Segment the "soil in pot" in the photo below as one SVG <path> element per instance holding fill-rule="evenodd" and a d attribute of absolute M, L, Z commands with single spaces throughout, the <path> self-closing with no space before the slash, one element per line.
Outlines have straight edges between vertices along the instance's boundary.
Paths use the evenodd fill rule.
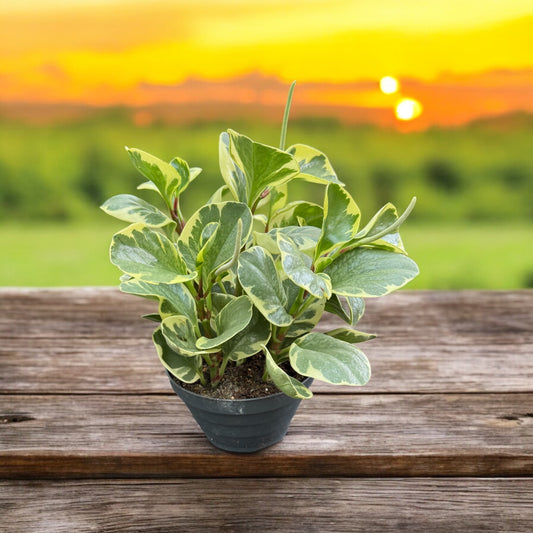
<path fill-rule="evenodd" d="M 226 368 L 224 375 L 222 379 L 216 388 L 212 388 L 209 383 L 209 371 L 205 368 L 204 375 L 209 384 L 205 387 L 199 382 L 190 384 L 182 383 L 175 379 L 185 389 L 200 395 L 218 399 L 234 400 L 235 399 L 250 399 L 263 397 L 279 393 L 279 389 L 270 381 L 266 382 L 263 381 L 264 365 L 265 363 L 263 354 L 258 354 L 247 359 L 240 365 L 230 362 Z M 287 373 L 300 381 L 304 381 L 305 377 L 295 373 L 288 363 L 280 365 Z"/>

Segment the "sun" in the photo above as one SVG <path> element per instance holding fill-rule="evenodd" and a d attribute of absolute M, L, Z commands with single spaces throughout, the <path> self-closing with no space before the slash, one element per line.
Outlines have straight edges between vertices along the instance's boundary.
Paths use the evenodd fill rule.
<path fill-rule="evenodd" d="M 396 116 L 399 120 L 407 121 L 412 120 L 418 117 L 422 112 L 422 105 L 417 100 L 409 98 L 405 98 L 400 100 L 397 104 L 395 108 L 395 112 Z"/>
<path fill-rule="evenodd" d="M 391 76 L 386 76 L 382 78 L 379 83 L 380 85 L 380 90 L 385 94 L 391 94 L 396 93 L 399 89 L 399 83 L 397 79 Z"/>

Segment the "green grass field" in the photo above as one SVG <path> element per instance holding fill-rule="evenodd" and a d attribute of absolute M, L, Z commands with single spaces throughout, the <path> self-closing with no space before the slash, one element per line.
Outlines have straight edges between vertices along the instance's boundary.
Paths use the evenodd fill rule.
<path fill-rule="evenodd" d="M 422 273 L 408 288 L 419 289 L 513 289 L 533 286 L 533 258 L 528 245 L 531 241 L 531 229 L 525 224 L 454 226 L 413 224 L 408 222 L 402 229 L 403 238 L 412 258 L 418 262 Z M 117 285 L 120 272 L 108 262 L 108 248 L 112 234 L 124 225 L 119 222 L 111 221 L 94 225 L 54 225 L 6 224 L 0 225 L 0 241 L 3 252 L 0 258 L 0 286 L 30 286 L 35 287 Z"/>

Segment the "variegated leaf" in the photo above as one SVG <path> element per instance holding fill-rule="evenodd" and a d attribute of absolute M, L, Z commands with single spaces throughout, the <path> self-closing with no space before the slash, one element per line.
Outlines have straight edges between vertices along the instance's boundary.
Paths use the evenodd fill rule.
<path fill-rule="evenodd" d="M 281 228 L 275 228 L 266 233 L 255 232 L 255 238 L 258 245 L 266 249 L 273 254 L 279 254 L 280 252 L 277 243 L 277 235 L 280 234 L 292 240 L 300 251 L 307 251 L 314 250 L 320 237 L 320 230 L 313 226 L 289 226 Z"/>
<path fill-rule="evenodd" d="M 172 196 L 180 187 L 186 175 L 188 180 L 188 170 L 179 169 L 149 153 L 133 148 L 126 148 L 134 167 L 139 171 L 154 184 L 168 205 Z"/>
<path fill-rule="evenodd" d="M 225 343 L 222 347 L 223 354 L 231 360 L 236 361 L 250 357 L 261 351 L 262 345 L 266 345 L 270 338 L 271 334 L 271 325 L 259 312 L 256 308 L 254 308 L 252 318 L 246 328 Z"/>
<path fill-rule="evenodd" d="M 243 170 L 233 159 L 230 153 L 230 138 L 228 132 L 224 132 L 220 134 L 219 143 L 219 161 L 221 174 L 225 182 L 227 187 L 236 201 L 240 202 L 247 203 L 248 193 L 248 189 L 247 180 Z"/>
<path fill-rule="evenodd" d="M 313 396 L 312 392 L 304 385 L 301 382 L 290 376 L 276 364 L 266 346 L 263 346 L 263 350 L 266 358 L 266 368 L 272 381 L 280 391 L 290 397 L 298 399 L 307 399 Z"/>
<path fill-rule="evenodd" d="M 256 202 L 264 191 L 282 184 L 298 175 L 300 171 L 298 164 L 292 155 L 276 148 L 256 142 L 251 139 L 232 130 L 228 130 L 229 138 L 229 150 L 236 167 L 242 170 L 246 179 L 247 201 L 249 206 L 254 206 Z"/>
<path fill-rule="evenodd" d="M 331 295 L 331 285 L 328 275 L 321 273 L 317 274 L 311 270 L 311 259 L 301 252 L 297 248 L 292 240 L 278 233 L 277 238 L 278 246 L 281 253 L 281 263 L 284 271 L 291 281 L 317 298 L 329 298 Z"/>
<path fill-rule="evenodd" d="M 197 319 L 195 300 L 185 285 L 180 283 L 175 284 L 149 283 L 136 279 L 132 279 L 121 283 L 120 288 L 122 292 L 159 300 L 159 313 L 163 319 L 171 315 L 185 315 L 193 324 Z"/>
<path fill-rule="evenodd" d="M 325 184 L 332 183 L 343 184 L 337 177 L 329 160 L 326 155 L 316 149 L 306 145 L 300 144 L 295 144 L 286 150 L 295 157 L 298 163 L 300 169 L 300 173 L 297 177 L 312 182 Z"/>
<path fill-rule="evenodd" d="M 177 353 L 168 346 L 161 332 L 160 327 L 153 334 L 153 341 L 157 352 L 162 364 L 170 373 L 183 382 L 188 383 L 192 383 L 196 381 L 200 378 L 200 368 L 201 362 L 199 357 L 187 357 Z"/>
<path fill-rule="evenodd" d="M 132 223 L 141 223 L 149 227 L 162 227 L 168 224 L 175 224 L 174 221 L 161 211 L 151 204 L 133 195 L 125 194 L 121 194 L 112 197 L 105 202 L 101 207 L 104 212 L 121 220 Z"/>
<path fill-rule="evenodd" d="M 356 324 L 364 314 L 365 306 L 364 300 L 362 298 L 354 297 L 341 297 L 337 294 L 333 294 L 330 299 L 326 302 L 325 311 L 336 315 L 352 326 L 355 326 Z M 347 304 L 348 310 L 346 310 L 342 302 L 344 300 Z"/>
<path fill-rule="evenodd" d="M 386 204 L 370 221 L 361 231 L 356 234 L 350 244 L 359 246 L 367 243 L 371 243 L 388 235 L 396 232 L 399 227 L 405 220 L 414 208 L 416 201 L 414 197 L 402 215 L 398 216 L 396 207 L 390 203 Z"/>
<path fill-rule="evenodd" d="M 165 236 L 141 224 L 133 224 L 113 236 L 110 252 L 110 261 L 124 272 L 140 280 L 155 283 L 179 283 L 195 279 L 196 273 L 188 274 L 186 265 L 179 255 L 173 243 Z"/>
<path fill-rule="evenodd" d="M 277 212 L 271 219 L 271 227 L 301 226 L 303 225 L 321 228 L 324 214 L 323 209 L 320 205 L 303 201 L 299 201 L 295 202 L 291 202 Z M 303 220 L 304 224 L 299 223 Z"/>
<path fill-rule="evenodd" d="M 309 332 L 317 325 L 323 315 L 326 302 L 326 299 L 316 299 L 307 307 L 301 315 L 295 317 L 294 321 L 286 332 L 286 338 L 292 338 L 297 337 Z"/>
<path fill-rule="evenodd" d="M 203 350 L 208 350 L 220 347 L 226 342 L 243 330 L 249 323 L 252 317 L 252 303 L 247 296 L 241 296 L 233 300 L 223 307 L 219 314 L 215 317 L 215 325 L 217 336 L 213 338 L 201 337 L 196 341 L 196 346 Z"/>
<path fill-rule="evenodd" d="M 169 347 L 181 355 L 189 357 L 199 355 L 209 351 L 206 349 L 201 349 L 196 346 L 196 336 L 193 325 L 188 317 L 181 315 L 175 315 L 165 318 L 162 322 L 161 327 L 161 331 Z"/>
<path fill-rule="evenodd" d="M 270 253 L 260 247 L 256 246 L 241 253 L 238 264 L 238 277 L 242 287 L 257 308 L 269 322 L 281 327 L 291 325 L 293 318 L 285 310 L 287 299 L 273 259 Z"/>
<path fill-rule="evenodd" d="M 369 381 L 371 373 L 369 361 L 363 352 L 350 344 L 343 341 L 321 333 L 311 333 L 295 340 L 291 346 L 289 354 L 291 365 L 296 371 L 303 375 L 308 376 L 330 383 L 338 385 L 364 385 Z"/>
<path fill-rule="evenodd" d="M 363 342 L 376 338 L 376 335 L 354 330 L 350 328 L 338 328 L 325 333 L 332 337 L 343 341 L 351 344 Z"/>
<path fill-rule="evenodd" d="M 325 269 L 324 273 L 330 277 L 333 292 L 340 295 L 355 297 L 376 297 L 385 295 L 403 286 L 418 275 L 419 271 L 416 263 L 406 256 L 384 250 L 374 248 L 360 247 L 346 252 L 341 255 Z"/>
<path fill-rule="evenodd" d="M 322 227 L 321 236 L 316 249 L 316 258 L 324 254 L 328 253 L 350 241 L 356 233 L 359 225 L 360 215 L 360 211 L 357 205 L 351 196 L 342 187 L 335 183 L 328 185 L 326 192 L 324 207 L 324 217 Z"/>
<path fill-rule="evenodd" d="M 234 252 L 238 230 L 237 220 L 242 220 L 241 245 L 245 244 L 250 235 L 252 228 L 252 215 L 246 204 L 235 202 L 222 202 L 209 204 L 203 207 L 191 216 L 187 222 L 178 240 L 178 248 L 189 269 L 194 271 L 205 262 L 205 270 L 210 273 L 231 259 Z"/>

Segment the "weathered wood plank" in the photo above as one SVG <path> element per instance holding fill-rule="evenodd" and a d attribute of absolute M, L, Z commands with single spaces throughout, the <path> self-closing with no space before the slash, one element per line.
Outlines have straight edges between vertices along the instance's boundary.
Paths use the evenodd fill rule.
<path fill-rule="evenodd" d="M 127 481 L 77 482 L 0 482 L 0 502 L 2 529 L 7 533 L 70 533 L 74 531 L 136 532 L 177 531 L 183 532 L 210 531 L 246 532 L 267 531 L 300 532 L 356 532 L 360 531 L 385 532 L 409 531 L 432 532 L 524 532 L 533 530 L 533 479 L 388 479 L 384 480 L 368 479 L 221 479 L 217 480 Z"/>
<path fill-rule="evenodd" d="M 439 342 L 444 345 L 476 344 L 480 340 L 494 344 L 520 344 L 533 342 L 533 290 L 513 291 L 401 291 L 383 298 L 367 299 L 367 312 L 360 324 L 368 329 L 375 329 L 377 333 L 394 339 L 394 344 L 411 344 L 413 339 L 435 339 L 435 334 L 439 334 Z M 24 338 L 56 338 L 65 334 L 66 328 L 77 337 L 104 338 L 128 338 L 142 336 L 154 325 L 138 319 L 140 315 L 154 311 L 154 302 L 129 295 L 121 294 L 116 288 L 102 287 L 85 288 L 39 289 L 0 288 L 0 337 L 24 336 Z"/>
<path fill-rule="evenodd" d="M 373 365 L 373 377 L 369 385 L 357 392 L 526 392 L 533 390 L 533 291 L 493 292 L 474 291 L 454 292 L 399 292 L 384 299 L 368 299 L 367 314 L 360 326 L 381 336 L 363 346 Z M 168 387 L 150 340 L 153 324 L 138 318 L 153 309 L 153 302 L 122 294 L 110 288 L 52 289 L 0 289 L 0 393 L 37 393 L 140 392 L 166 393 Z M 354 389 L 316 384 L 317 392 L 354 392 Z M 327 316 L 319 328 L 336 327 L 341 323 Z"/>
<path fill-rule="evenodd" d="M 303 402 L 284 441 L 260 453 L 249 455 L 228 455 L 215 449 L 207 442 L 181 402 L 173 396 L 1 396 L 0 423 L 0 477 L 6 478 L 143 476 L 208 477 L 267 476 L 334 476 L 533 475 L 533 397 L 527 394 L 485 395 L 459 395 L 322 395 Z"/>

